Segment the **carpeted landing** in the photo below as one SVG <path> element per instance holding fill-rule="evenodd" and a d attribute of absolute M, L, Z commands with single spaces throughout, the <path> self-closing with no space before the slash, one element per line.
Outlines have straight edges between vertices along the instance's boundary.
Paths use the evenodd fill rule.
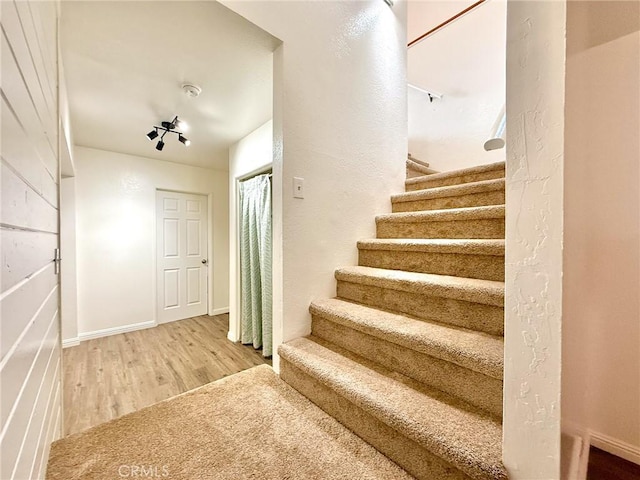
<path fill-rule="evenodd" d="M 278 378 L 270 367 L 263 365 L 234 375 L 55 442 L 51 448 L 46 480 L 110 480 L 129 477 L 180 479 L 271 479 L 275 480 L 332 479 L 408 479 L 413 478 L 386 457 L 344 427 Z"/>

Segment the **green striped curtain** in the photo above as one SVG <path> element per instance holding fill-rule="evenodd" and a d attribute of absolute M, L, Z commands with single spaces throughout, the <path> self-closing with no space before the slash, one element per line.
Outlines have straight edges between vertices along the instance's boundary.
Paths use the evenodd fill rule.
<path fill-rule="evenodd" d="M 241 340 L 243 344 L 251 344 L 256 348 L 262 347 L 264 357 L 272 356 L 272 233 L 271 210 L 271 184 L 269 175 L 260 175 L 240 183 L 241 225 L 240 239 L 241 281 Z"/>

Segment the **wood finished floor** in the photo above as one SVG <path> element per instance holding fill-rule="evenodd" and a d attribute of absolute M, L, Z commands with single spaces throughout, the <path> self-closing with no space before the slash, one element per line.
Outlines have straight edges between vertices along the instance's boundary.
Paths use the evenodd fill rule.
<path fill-rule="evenodd" d="M 228 314 L 213 317 L 201 316 L 160 325 L 153 328 L 86 341 L 77 346 L 65 349 L 63 353 L 64 434 L 69 435 L 115 418 L 237 372 L 265 363 L 272 364 L 252 347 L 230 342 L 226 337 L 228 329 Z"/>
<path fill-rule="evenodd" d="M 640 466 L 592 446 L 589 453 L 587 480 L 640 480 Z"/>

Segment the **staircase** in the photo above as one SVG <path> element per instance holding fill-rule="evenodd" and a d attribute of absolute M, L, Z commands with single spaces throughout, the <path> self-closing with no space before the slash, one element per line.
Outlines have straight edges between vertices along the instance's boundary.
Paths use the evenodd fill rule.
<path fill-rule="evenodd" d="M 392 196 L 392 213 L 376 217 L 377 238 L 358 242 L 359 266 L 337 269 L 337 297 L 311 303 L 312 335 L 286 343 L 279 348 L 282 379 L 417 478 L 427 480 L 456 479 L 507 479 L 501 460 L 504 296 L 504 162 L 451 172 L 416 176 L 406 179 L 406 193 Z"/>

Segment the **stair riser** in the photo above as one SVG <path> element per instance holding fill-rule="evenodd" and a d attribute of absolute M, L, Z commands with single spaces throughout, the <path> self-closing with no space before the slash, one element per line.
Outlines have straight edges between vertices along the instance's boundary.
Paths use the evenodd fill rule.
<path fill-rule="evenodd" d="M 505 204 L 505 195 L 504 190 L 498 190 L 496 191 L 484 192 L 471 194 L 447 197 L 435 198 L 413 201 L 397 202 L 392 202 L 392 213 L 404 212 L 458 208 L 497 205 Z"/>
<path fill-rule="evenodd" d="M 422 190 L 422 189 L 461 184 L 485 180 L 496 179 L 505 177 L 505 169 L 499 169 L 490 171 L 478 173 L 462 175 L 445 178 L 427 178 L 422 182 L 414 184 L 407 184 L 405 190 L 408 191 Z"/>
<path fill-rule="evenodd" d="M 281 357 L 280 370 L 280 377 L 287 383 L 323 410 L 417 478 L 421 480 L 470 480 L 470 477 L 389 426 L 363 410 L 311 376 L 296 367 L 285 359 Z"/>
<path fill-rule="evenodd" d="M 474 239 L 505 239 L 505 225 L 504 218 L 491 218 L 489 219 L 467 220 L 450 221 L 401 223 L 382 220 L 377 222 L 377 238 L 423 238 Z"/>
<path fill-rule="evenodd" d="M 406 168 L 406 178 L 414 178 L 420 176 L 424 176 L 424 173 L 422 172 L 416 171 L 412 169 L 408 168 Z"/>
<path fill-rule="evenodd" d="M 502 418 L 502 381 L 449 362 L 398 345 L 331 321 L 316 315 L 312 315 L 312 333 L 317 336 L 401 374 L 455 396 L 492 414 L 497 417 Z"/>
<path fill-rule="evenodd" d="M 406 168 L 406 178 L 413 178 L 426 175 L 431 174 L 438 173 L 434 170 L 432 170 L 427 168 L 426 167 L 424 171 L 420 170 L 416 170 L 410 167 Z"/>
<path fill-rule="evenodd" d="M 396 250 L 382 250 L 360 249 L 359 254 L 359 265 L 369 267 L 400 270 L 422 273 L 430 273 L 499 281 L 504 281 L 504 257 L 488 255 L 466 255 L 446 253 L 420 252 Z"/>
<path fill-rule="evenodd" d="M 503 307 L 494 306 L 447 298 L 429 296 L 422 293 L 415 293 L 342 281 L 337 281 L 337 296 L 342 299 L 353 301 L 369 306 L 407 314 L 420 318 L 427 319 L 497 335 L 503 335 L 504 327 L 504 311 Z"/>

